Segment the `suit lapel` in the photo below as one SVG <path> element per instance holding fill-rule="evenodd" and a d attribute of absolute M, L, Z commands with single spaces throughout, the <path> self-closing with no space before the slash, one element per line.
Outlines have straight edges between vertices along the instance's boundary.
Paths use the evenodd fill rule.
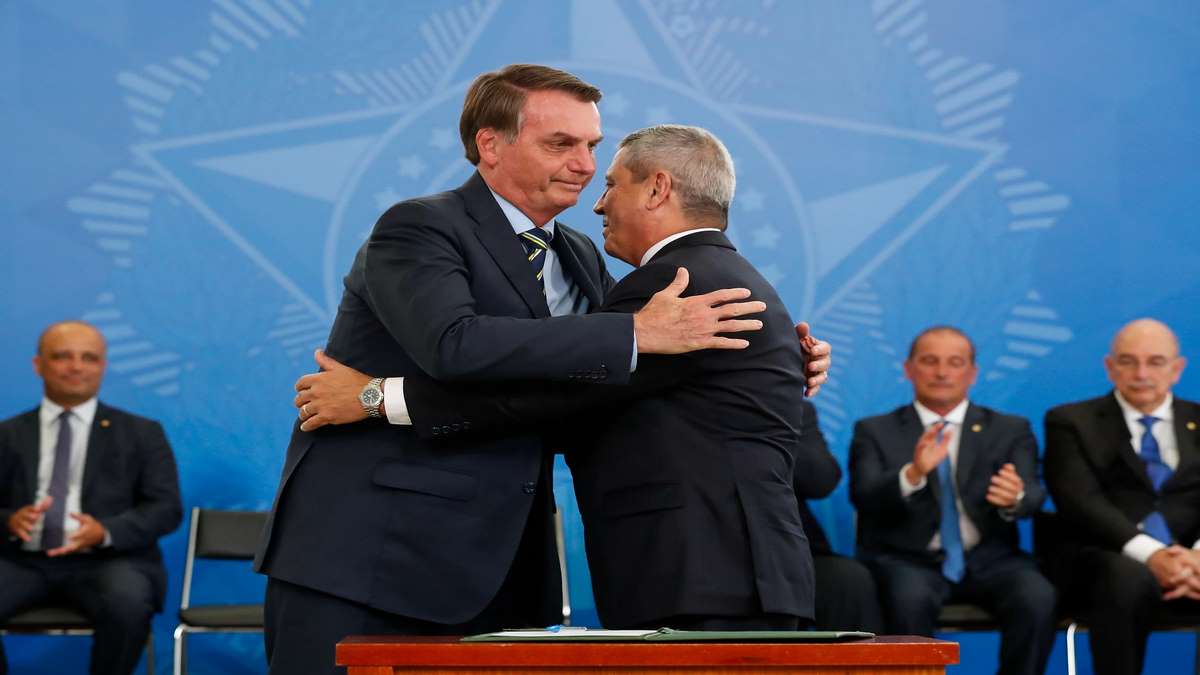
<path fill-rule="evenodd" d="M 522 244 L 514 232 L 510 223 L 481 176 L 476 172 L 459 190 L 469 215 L 477 222 L 476 233 L 482 244 L 536 318 L 545 318 L 550 315 L 542 287 L 535 277 Z"/>
<path fill-rule="evenodd" d="M 1154 492 L 1153 484 L 1149 477 L 1144 464 L 1132 447 L 1132 439 L 1122 411 L 1114 395 L 1110 394 L 1097 411 L 1097 427 L 1102 438 L 1113 439 L 1114 445 L 1111 449 L 1127 466 L 1131 471 L 1149 491 Z"/>
<path fill-rule="evenodd" d="M 973 405 L 969 404 L 963 421 L 962 428 L 957 431 L 960 435 L 957 456 L 957 462 L 954 468 L 956 484 L 962 492 L 962 486 L 966 485 L 974 469 L 974 464 L 978 457 L 979 437 L 985 428 L 983 424 L 984 417 L 981 411 Z"/>
<path fill-rule="evenodd" d="M 1176 470 L 1172 477 L 1182 475 L 1195 469 L 1195 465 L 1200 459 L 1200 449 L 1197 436 L 1200 425 L 1200 412 L 1195 405 L 1176 398 L 1173 405 L 1174 428 L 1179 459 Z"/>
<path fill-rule="evenodd" d="M 576 248 L 583 245 L 577 241 L 573 232 L 569 232 L 561 223 L 557 223 L 556 236 L 551 240 L 551 245 L 570 280 L 576 284 L 587 298 L 592 311 L 602 305 L 603 299 L 600 287 L 600 281 L 581 261 L 582 253 Z"/>
<path fill-rule="evenodd" d="M 18 425 L 17 447 L 21 455 L 27 494 L 26 503 L 32 503 L 36 498 L 38 483 L 38 470 L 40 455 L 40 407 L 22 416 Z"/>
<path fill-rule="evenodd" d="M 111 410 L 103 404 L 98 404 L 89 435 L 86 458 L 81 489 L 81 500 L 83 511 L 87 511 L 99 468 L 103 463 L 110 450 L 112 430 Z"/>
<path fill-rule="evenodd" d="M 897 423 L 898 427 L 896 453 L 901 465 L 911 461 L 914 449 L 920 437 L 925 430 L 914 407 L 911 404 L 900 409 L 897 413 Z M 927 485 L 935 497 L 940 500 L 940 485 L 935 471 L 927 476 Z"/>

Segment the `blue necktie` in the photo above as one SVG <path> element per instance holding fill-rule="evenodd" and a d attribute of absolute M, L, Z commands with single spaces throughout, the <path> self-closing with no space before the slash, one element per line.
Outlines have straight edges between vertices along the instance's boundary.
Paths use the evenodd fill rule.
<path fill-rule="evenodd" d="M 1152 432 L 1152 427 L 1159 419 L 1149 415 L 1145 415 L 1137 420 L 1146 428 L 1141 439 L 1139 455 L 1145 464 L 1147 473 L 1156 493 L 1161 492 L 1162 485 L 1169 479 L 1173 472 L 1171 468 L 1162 461 L 1158 442 Z M 1142 522 L 1143 532 L 1163 543 L 1168 545 L 1172 543 L 1170 531 L 1164 518 L 1160 512 L 1156 511 L 1149 514 Z"/>
<path fill-rule="evenodd" d="M 546 257 L 546 252 L 549 248 L 549 244 L 553 234 L 540 227 L 536 227 L 520 233 L 520 237 L 530 263 L 534 271 L 536 279 L 542 283 L 543 273 Z M 543 293 L 546 293 L 543 284 Z"/>
<path fill-rule="evenodd" d="M 938 476 L 941 493 L 940 504 L 941 515 L 940 524 L 940 536 L 945 558 L 942 565 L 942 574 L 953 583 L 961 581 L 965 573 L 965 557 L 959 523 L 959 514 L 956 502 L 953 475 L 950 458 L 948 455 L 937 467 Z M 938 443 L 942 442 L 944 432 L 948 424 L 945 420 L 939 420 L 940 428 L 935 438 Z"/>
<path fill-rule="evenodd" d="M 69 482 L 72 433 L 70 425 L 70 410 L 64 410 L 59 417 L 59 431 L 56 445 L 51 478 L 47 494 L 53 499 L 52 504 L 43 515 L 43 522 L 41 546 L 44 551 L 62 546 L 64 539 L 64 523 Z"/>

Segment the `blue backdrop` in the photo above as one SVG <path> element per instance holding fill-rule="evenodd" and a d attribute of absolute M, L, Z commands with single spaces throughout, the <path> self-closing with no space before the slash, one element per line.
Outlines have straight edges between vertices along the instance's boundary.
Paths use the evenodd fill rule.
<path fill-rule="evenodd" d="M 1195 308 L 1200 231 L 1187 226 L 1200 205 L 1200 4 L 1186 0 L 1064 0 L 1059 2 L 600 0 L 349 2 L 244 0 L 181 3 L 0 1 L 0 216 L 3 244 L 0 417 L 33 407 L 41 390 L 28 364 L 38 330 L 53 320 L 78 316 L 100 325 L 111 344 L 104 400 L 163 421 L 179 459 L 185 506 L 262 509 L 270 505 L 292 419 L 291 385 L 324 341 L 352 255 L 381 211 L 396 200 L 458 185 L 470 172 L 457 141 L 456 118 L 466 84 L 478 73 L 520 60 L 547 63 L 574 71 L 604 89 L 602 167 L 622 134 L 657 121 L 704 125 L 728 143 L 740 173 L 730 232 L 738 246 L 778 286 L 793 315 L 835 345 L 836 365 L 817 403 L 832 450 L 844 461 L 852 421 L 908 400 L 899 362 L 913 333 L 934 321 L 959 324 L 978 341 L 981 373 L 974 399 L 1038 420 L 1049 405 L 1097 394 L 1107 388 L 1100 361 L 1112 331 L 1125 320 L 1151 314 L 1175 326 L 1188 349 L 1200 323 Z M 193 673 L 263 671 L 260 639 L 200 637 L 193 640 Z M 576 622 L 595 621 L 569 475 L 560 468 L 555 488 L 568 513 L 569 571 Z M 24 672 L 61 672 L 50 655 L 83 664 L 86 640 L 10 639 L 10 658 Z M 155 623 L 162 671 L 166 673 L 187 528 L 162 541 L 171 571 L 170 607 Z M 839 550 L 852 550 L 852 513 L 843 487 L 815 508 Z M 1150 673 L 1190 659 L 1191 640 L 1167 635 L 1152 640 Z M 966 636 L 963 673 L 993 670 L 996 637 Z M 589 211 L 603 181 L 595 181 L 563 219 L 599 238 L 599 221 Z M 244 565 L 197 590 L 256 597 L 262 580 L 239 581 Z M 1186 373 L 1179 393 L 1196 398 L 1195 378 Z M 1061 637 L 1051 671 L 1064 670 Z"/>

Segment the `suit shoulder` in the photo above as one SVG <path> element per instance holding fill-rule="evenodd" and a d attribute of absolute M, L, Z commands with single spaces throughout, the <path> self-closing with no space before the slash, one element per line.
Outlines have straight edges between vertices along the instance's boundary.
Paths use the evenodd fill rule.
<path fill-rule="evenodd" d="M 1059 421 L 1076 420 L 1094 414 L 1105 406 L 1114 402 L 1110 393 L 1099 397 L 1062 404 L 1048 409 L 1045 416 L 1045 421 Z"/>
<path fill-rule="evenodd" d="M 123 425 L 131 428 L 143 430 L 148 429 L 162 429 L 161 423 L 154 419 L 136 414 L 125 410 L 101 403 L 98 407 L 96 413 L 97 418 L 110 420 L 113 425 Z"/>
<path fill-rule="evenodd" d="M 377 226 L 396 224 L 420 224 L 440 222 L 435 216 L 451 216 L 459 214 L 466 215 L 465 203 L 460 195 L 453 191 L 447 191 L 408 199 L 392 205 L 380 216 Z"/>
<path fill-rule="evenodd" d="M 855 429 L 857 433 L 860 430 L 874 432 L 891 431 L 898 425 L 900 418 L 909 406 L 900 406 L 893 410 L 888 412 L 872 416 L 861 418 L 855 423 Z"/>
<path fill-rule="evenodd" d="M 1193 401 L 1176 397 L 1174 400 L 1174 404 L 1177 409 L 1184 411 L 1190 416 L 1195 416 L 1200 415 L 1200 402 Z"/>
<path fill-rule="evenodd" d="M 31 418 L 35 418 L 38 414 L 39 408 L 36 407 L 0 421 L 0 428 L 6 428 L 17 425 Z"/>
<path fill-rule="evenodd" d="M 972 403 L 972 407 L 977 408 L 991 425 L 1002 428 L 1013 428 L 1020 429 L 1029 427 L 1030 423 L 1028 419 L 1020 415 L 1005 412 L 992 408 Z"/>

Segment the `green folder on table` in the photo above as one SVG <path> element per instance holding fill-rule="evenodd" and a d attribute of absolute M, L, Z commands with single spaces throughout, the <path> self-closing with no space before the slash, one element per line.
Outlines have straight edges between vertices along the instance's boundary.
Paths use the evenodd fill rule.
<path fill-rule="evenodd" d="M 545 629 L 516 629 L 463 637 L 461 641 L 470 642 L 574 642 L 578 641 L 597 642 L 823 642 L 865 639 L 876 637 L 874 633 L 858 631 L 692 631 L 663 628 L 655 630 L 612 630 L 577 627 L 553 627 Z"/>

